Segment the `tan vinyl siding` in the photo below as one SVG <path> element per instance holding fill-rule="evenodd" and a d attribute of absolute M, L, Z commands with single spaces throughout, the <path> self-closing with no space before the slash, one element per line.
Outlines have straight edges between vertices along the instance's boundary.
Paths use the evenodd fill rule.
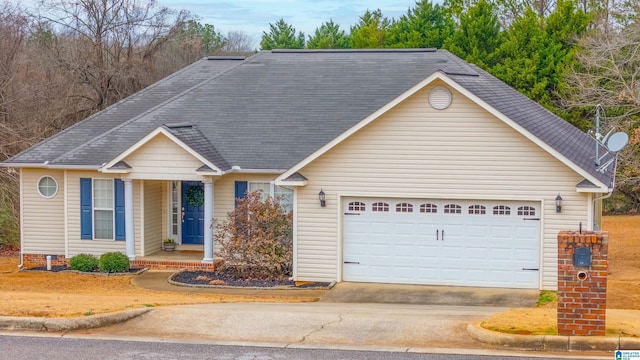
<path fill-rule="evenodd" d="M 541 227 L 543 232 L 541 282 L 543 288 L 554 288 L 556 280 L 556 237 L 558 232 L 570 226 L 577 229 L 579 223 L 588 224 L 587 194 L 576 193 L 575 187 L 583 178 L 529 140 L 454 90 L 451 107 L 441 111 L 432 109 L 428 102 L 430 86 L 411 97 L 302 169 L 300 173 L 309 178 L 308 185 L 298 189 L 297 240 L 297 280 L 313 280 L 318 281 L 341 280 L 338 270 L 341 266 L 340 249 L 342 211 L 339 207 L 341 196 L 363 196 L 411 198 L 525 200 L 542 202 L 543 210 Z M 554 200 L 559 192 L 564 198 L 562 214 L 556 214 Z M 318 193 L 321 188 L 326 193 L 327 207 L 322 209 L 318 203 Z"/>
<path fill-rule="evenodd" d="M 26 253 L 60 255 L 65 253 L 64 215 L 64 171 L 58 170 L 22 169 L 21 173 L 23 186 L 21 195 L 23 200 L 22 204 L 23 242 L 22 251 Z M 51 198 L 46 198 L 40 195 L 37 187 L 39 180 L 44 176 L 50 176 L 56 180 L 58 187 L 56 195 Z"/>
<path fill-rule="evenodd" d="M 159 181 L 145 181 L 144 186 L 144 256 L 161 250 L 163 227 L 163 212 L 162 195 L 165 189 L 166 189 L 165 182 Z"/>
<path fill-rule="evenodd" d="M 159 133 L 158 135 L 142 146 L 124 159 L 125 162 L 131 166 L 132 170 L 128 177 L 138 179 L 171 180 L 185 180 L 188 176 L 195 180 L 197 176 L 196 170 L 204 164 L 164 135 Z"/>

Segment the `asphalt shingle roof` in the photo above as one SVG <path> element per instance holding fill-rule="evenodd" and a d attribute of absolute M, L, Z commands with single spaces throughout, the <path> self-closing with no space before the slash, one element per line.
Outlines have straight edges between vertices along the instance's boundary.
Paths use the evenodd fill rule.
<path fill-rule="evenodd" d="M 44 163 L 72 166 L 76 165 L 99 166 L 109 161 L 163 124 L 186 122 L 195 126 L 187 130 L 170 129 L 179 138 L 223 170 L 236 166 L 246 169 L 288 169 L 336 137 L 437 71 L 443 71 L 455 81 L 606 184 L 610 182 L 610 174 L 596 171 L 592 155 L 593 139 L 487 73 L 443 50 L 418 49 L 414 50 L 307 51 L 284 50 L 264 51 L 246 59 L 203 59 L 171 76 L 11 158 L 6 163 Z"/>

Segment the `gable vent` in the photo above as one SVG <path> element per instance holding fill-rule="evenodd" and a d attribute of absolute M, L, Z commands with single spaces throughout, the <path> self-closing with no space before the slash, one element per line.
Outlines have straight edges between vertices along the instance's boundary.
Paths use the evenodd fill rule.
<path fill-rule="evenodd" d="M 451 104 L 452 98 L 451 91 L 450 93 L 449 89 L 443 86 L 437 86 L 430 91 L 429 98 L 429 102 L 431 106 L 435 109 L 440 110 L 446 109 Z"/>

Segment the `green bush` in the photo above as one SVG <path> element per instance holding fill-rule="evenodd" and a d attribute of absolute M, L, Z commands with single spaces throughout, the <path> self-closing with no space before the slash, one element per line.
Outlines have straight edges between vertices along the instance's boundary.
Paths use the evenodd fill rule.
<path fill-rule="evenodd" d="M 129 260 L 127 256 L 119 252 L 112 252 L 101 255 L 99 262 L 99 268 L 101 272 L 107 273 L 111 273 L 128 272 L 130 268 L 130 264 Z"/>
<path fill-rule="evenodd" d="M 83 272 L 93 272 L 98 269 L 99 262 L 98 258 L 90 254 L 79 254 L 69 259 L 69 265 L 71 269 Z"/>

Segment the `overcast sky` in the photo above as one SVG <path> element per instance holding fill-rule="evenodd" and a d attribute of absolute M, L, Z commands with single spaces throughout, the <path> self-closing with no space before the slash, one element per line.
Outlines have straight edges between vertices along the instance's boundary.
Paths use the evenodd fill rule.
<path fill-rule="evenodd" d="M 158 4 L 178 10 L 185 9 L 201 17 L 201 23 L 211 24 L 224 34 L 232 30 L 239 30 L 243 31 L 252 37 L 257 48 L 264 30 L 268 31 L 269 23 L 274 23 L 282 17 L 289 24 L 295 27 L 298 32 L 302 31 L 308 38 L 322 23 L 331 19 L 340 26 L 341 30 L 349 31 L 350 26 L 355 24 L 360 16 L 368 9 L 373 10 L 380 8 L 384 16 L 391 18 L 397 18 L 406 13 L 409 8 L 415 6 L 415 0 L 282 0 L 276 1 L 266 0 L 158 0 Z"/>

